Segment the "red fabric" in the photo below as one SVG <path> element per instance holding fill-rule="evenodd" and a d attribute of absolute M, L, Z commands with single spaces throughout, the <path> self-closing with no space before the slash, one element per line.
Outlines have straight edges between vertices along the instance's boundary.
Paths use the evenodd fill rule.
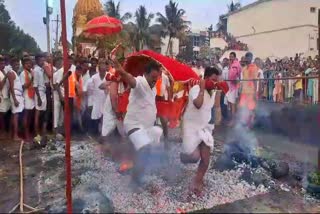
<path fill-rule="evenodd" d="M 200 79 L 196 73 L 188 66 L 173 59 L 149 50 L 139 51 L 128 56 L 124 64 L 124 69 L 128 72 L 134 76 L 142 76 L 144 72 L 145 67 L 147 63 L 153 60 L 161 64 L 169 73 L 172 77 L 174 81 L 186 81 L 190 80 L 196 83 Z M 173 101 L 156 101 L 157 111 L 157 115 L 168 119 L 171 128 L 176 126 L 184 111 L 188 98 L 185 94 L 184 96 Z M 129 92 L 125 92 L 124 94 L 119 95 L 118 108 L 119 112 L 125 113 L 128 103 Z M 107 77 L 111 79 L 113 77 Z"/>
<path fill-rule="evenodd" d="M 186 81 L 193 78 L 194 79 L 198 80 L 200 79 L 196 73 L 188 66 L 176 60 L 160 54 L 150 50 L 142 50 L 144 51 L 137 52 L 130 55 L 127 58 L 124 65 L 124 69 L 128 72 L 135 76 L 142 76 L 144 71 L 144 67 L 145 67 L 147 63 L 153 60 L 159 63 L 170 73 L 174 80 L 175 81 Z"/>
<path fill-rule="evenodd" d="M 122 22 L 119 20 L 115 18 L 107 16 L 108 15 L 104 15 L 95 18 L 91 20 L 85 25 L 84 30 L 84 35 L 89 36 L 101 36 L 115 34 L 120 32 L 123 28 Z"/>
<path fill-rule="evenodd" d="M 229 89 L 228 84 L 224 81 L 219 82 L 211 80 L 206 80 L 205 89 L 207 90 L 211 90 L 215 89 L 222 90 L 225 94 L 227 93 Z M 200 80 L 190 79 L 189 82 L 189 86 L 192 87 L 195 85 L 196 85 L 200 84 Z"/>

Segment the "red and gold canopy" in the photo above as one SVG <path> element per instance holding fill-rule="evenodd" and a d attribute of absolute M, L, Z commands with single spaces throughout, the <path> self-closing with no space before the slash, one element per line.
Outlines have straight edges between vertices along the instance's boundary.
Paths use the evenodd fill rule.
<path fill-rule="evenodd" d="M 121 21 L 115 18 L 107 16 L 108 15 L 104 15 L 95 18 L 89 21 L 85 26 L 83 31 L 84 35 L 89 36 L 94 36 L 101 37 L 106 35 L 110 35 L 118 33 L 123 29 L 123 26 Z"/>

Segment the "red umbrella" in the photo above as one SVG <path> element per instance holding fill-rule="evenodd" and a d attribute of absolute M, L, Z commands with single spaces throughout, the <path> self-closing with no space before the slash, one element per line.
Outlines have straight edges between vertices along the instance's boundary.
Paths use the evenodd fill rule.
<path fill-rule="evenodd" d="M 122 22 L 119 20 L 115 18 L 107 16 L 108 15 L 104 15 L 95 18 L 89 21 L 84 28 L 84 35 L 89 36 L 95 36 L 99 37 L 107 35 L 115 34 L 120 32 L 123 28 Z"/>

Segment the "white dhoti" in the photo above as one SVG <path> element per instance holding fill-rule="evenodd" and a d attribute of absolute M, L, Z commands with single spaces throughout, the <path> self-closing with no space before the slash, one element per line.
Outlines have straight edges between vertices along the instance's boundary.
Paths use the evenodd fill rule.
<path fill-rule="evenodd" d="M 19 105 L 17 106 L 15 106 L 12 96 L 10 97 L 11 103 L 11 110 L 13 114 L 22 113 L 24 109 L 24 99 L 22 95 L 15 95 L 17 100 L 19 103 Z"/>
<path fill-rule="evenodd" d="M 212 96 L 205 89 L 203 97 L 203 103 L 200 109 L 196 108 L 193 102 L 198 96 L 200 92 L 200 87 L 196 84 L 189 92 L 189 100 L 183 119 L 183 128 L 182 126 L 183 134 L 183 145 L 182 143 L 183 150 L 182 152 L 186 154 L 192 154 L 202 142 L 206 144 L 212 151 L 214 146 L 214 140 L 212 134 L 213 129 L 214 131 L 214 124 L 209 124 L 210 120 L 212 116 L 212 109 L 215 103 L 216 91 L 213 91 Z"/>
<path fill-rule="evenodd" d="M 108 94 L 106 101 L 104 105 L 103 112 L 102 130 L 102 136 L 107 136 L 113 132 L 117 127 L 117 119 L 115 114 L 112 109 L 110 97 Z"/>
<path fill-rule="evenodd" d="M 36 94 L 35 97 L 35 103 L 36 107 L 35 105 L 36 110 L 41 111 L 46 111 L 47 107 L 47 103 L 46 94 L 40 94 L 41 99 L 42 103 L 39 107 L 38 102 L 38 98 Z"/>
<path fill-rule="evenodd" d="M 91 119 L 96 120 L 100 119 L 102 117 L 104 110 L 103 108 L 105 103 L 106 97 L 106 96 L 103 90 L 100 91 L 93 95 L 93 107 L 91 115 Z"/>
<path fill-rule="evenodd" d="M 24 108 L 27 110 L 33 110 L 35 107 L 35 102 L 34 98 L 30 98 L 27 94 L 27 96 L 24 96 Z"/>
<path fill-rule="evenodd" d="M 11 102 L 10 104 L 10 100 L 11 99 L 7 98 L 0 97 L 0 112 L 3 113 L 7 112 L 10 110 L 10 106 Z"/>
<path fill-rule="evenodd" d="M 62 106 L 58 95 L 54 94 L 54 124 L 54 128 L 55 128 L 59 127 L 63 125 L 64 114 L 63 113 L 63 108 Z M 54 93 L 56 93 L 55 91 Z"/>
<path fill-rule="evenodd" d="M 192 154 L 198 147 L 202 142 L 206 144 L 212 151 L 214 147 L 214 139 L 212 135 L 212 131 L 214 130 L 214 125 L 212 125 L 208 124 L 207 126 L 202 128 L 196 127 L 191 122 L 185 122 L 183 125 L 183 142 L 182 147 L 183 149 L 183 153 L 188 154 Z"/>
<path fill-rule="evenodd" d="M 226 95 L 227 99 L 227 101 L 233 104 L 236 104 L 236 101 L 238 97 L 238 89 L 231 89 L 233 90 L 229 90 Z"/>
<path fill-rule="evenodd" d="M 129 136 L 130 141 L 132 142 L 134 146 L 137 151 L 141 149 L 141 148 L 151 144 L 158 144 L 160 143 L 160 139 L 163 132 L 163 131 L 160 127 L 156 126 L 145 129 L 143 129 L 143 128 L 136 131 Z"/>

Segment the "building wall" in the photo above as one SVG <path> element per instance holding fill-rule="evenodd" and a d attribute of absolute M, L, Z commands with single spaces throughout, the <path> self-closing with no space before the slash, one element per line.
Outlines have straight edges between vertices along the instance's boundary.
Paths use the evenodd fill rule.
<path fill-rule="evenodd" d="M 305 53 L 312 49 L 316 50 L 317 43 L 315 39 L 316 36 L 312 37 L 315 38 L 312 40 L 310 35 L 314 32 L 315 28 L 311 27 L 302 27 L 300 28 L 296 28 L 283 31 L 279 31 L 268 33 L 249 36 L 242 37 L 238 38 L 241 42 L 248 44 L 249 50 L 253 52 L 253 54 L 262 58 L 266 58 L 271 56 L 278 57 L 283 57 L 287 56 L 292 57 L 297 53 Z"/>
<path fill-rule="evenodd" d="M 292 56 L 296 53 L 303 53 L 309 51 L 310 49 L 317 49 L 316 45 L 317 41 L 318 9 L 320 9 L 320 0 L 267 0 L 251 7 L 245 8 L 241 11 L 231 14 L 228 18 L 228 33 L 230 33 L 242 42 L 247 43 L 250 51 L 251 50 L 260 57 L 264 57 L 272 55 L 280 57 L 287 56 Z M 310 10 L 311 6 L 317 8 L 313 14 Z"/>
<path fill-rule="evenodd" d="M 172 52 L 173 56 L 177 56 L 179 53 L 179 39 L 175 38 L 173 38 L 171 39 L 172 43 Z M 169 36 L 168 36 L 164 38 L 161 38 L 161 54 L 166 55 L 168 45 L 169 41 Z M 168 54 L 170 54 L 169 52 Z"/>
<path fill-rule="evenodd" d="M 222 51 L 225 47 L 229 46 L 228 45 L 224 39 L 222 38 L 211 38 L 210 41 L 210 48 L 220 48 Z"/>

